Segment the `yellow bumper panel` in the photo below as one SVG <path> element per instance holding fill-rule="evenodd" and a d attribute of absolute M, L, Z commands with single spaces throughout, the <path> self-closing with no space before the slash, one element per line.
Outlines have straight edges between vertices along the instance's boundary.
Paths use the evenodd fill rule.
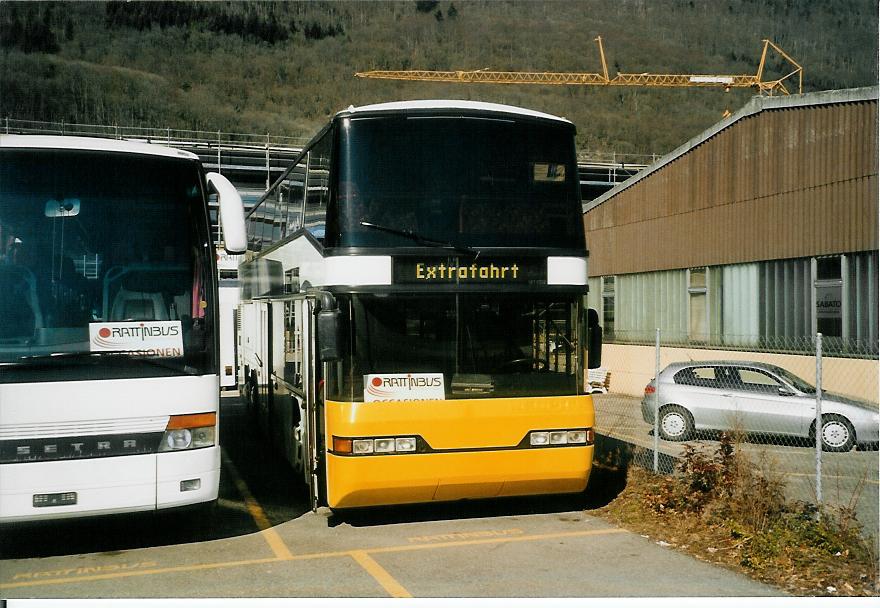
<path fill-rule="evenodd" d="M 512 449 L 532 430 L 591 428 L 594 422 L 592 398 L 588 396 L 558 397 L 397 402 L 350 403 L 326 402 L 327 445 L 332 445 L 332 437 L 421 436 L 436 453 L 359 456 L 327 455 L 328 502 L 330 507 L 341 508 L 523 495 L 579 492 L 585 489 L 591 469 L 593 446 Z"/>
<path fill-rule="evenodd" d="M 328 502 L 330 507 L 342 508 L 521 495 L 581 492 L 586 488 L 591 468 L 593 446 L 577 447 L 471 452 L 344 457 L 328 455 Z"/>

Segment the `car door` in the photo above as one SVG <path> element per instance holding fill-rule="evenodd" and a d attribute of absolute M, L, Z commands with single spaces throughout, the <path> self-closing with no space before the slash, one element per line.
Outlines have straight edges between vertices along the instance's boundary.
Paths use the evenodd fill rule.
<path fill-rule="evenodd" d="M 738 366 L 733 369 L 735 375 L 733 381 L 737 412 L 743 425 L 742 430 L 752 434 L 804 435 L 806 422 L 812 414 L 809 407 L 802 399 L 796 396 L 791 388 L 774 375 L 762 369 L 745 366 Z"/>
<path fill-rule="evenodd" d="M 675 374 L 675 389 L 672 395 L 663 395 L 663 403 L 675 403 L 687 409 L 693 417 L 697 429 L 726 429 L 730 427 L 735 411 L 734 400 L 723 381 L 727 374 L 724 367 L 711 365 L 686 367 Z"/>

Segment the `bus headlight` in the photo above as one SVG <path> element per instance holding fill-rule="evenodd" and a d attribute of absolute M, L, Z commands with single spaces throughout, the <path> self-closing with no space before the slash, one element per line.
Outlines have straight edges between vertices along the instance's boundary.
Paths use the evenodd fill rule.
<path fill-rule="evenodd" d="M 530 435 L 530 445 L 535 446 L 543 446 L 549 444 L 549 432 L 531 432 Z"/>
<path fill-rule="evenodd" d="M 164 439 L 164 443 L 168 450 L 177 450 L 190 448 L 192 445 L 192 432 L 188 429 L 177 429 L 170 431 L 166 431 Z"/>
<path fill-rule="evenodd" d="M 338 455 L 355 456 L 360 456 L 381 454 L 414 453 L 418 451 L 418 441 L 416 436 L 400 437 L 370 438 L 347 438 L 332 436 L 333 453 Z"/>
<path fill-rule="evenodd" d="M 352 443 L 352 454 L 369 454 L 373 453 L 374 449 L 374 445 L 373 440 L 369 439 L 363 439 L 359 440 L 354 440 Z"/>
<path fill-rule="evenodd" d="M 414 437 L 406 437 L 402 438 L 395 438 L 395 448 L 397 452 L 412 452 L 416 451 L 416 442 Z"/>
<path fill-rule="evenodd" d="M 386 453 L 395 451 L 395 438 L 386 438 L 384 439 L 378 439 L 374 440 L 374 448 L 376 453 Z"/>
<path fill-rule="evenodd" d="M 593 429 L 589 428 L 587 429 L 564 429 L 548 431 L 534 431 L 529 433 L 529 446 L 534 447 L 558 446 L 567 445 L 589 445 L 593 443 L 594 439 Z"/>
<path fill-rule="evenodd" d="M 216 413 L 211 413 L 170 416 L 165 432 L 159 446 L 159 452 L 175 451 L 215 446 Z"/>

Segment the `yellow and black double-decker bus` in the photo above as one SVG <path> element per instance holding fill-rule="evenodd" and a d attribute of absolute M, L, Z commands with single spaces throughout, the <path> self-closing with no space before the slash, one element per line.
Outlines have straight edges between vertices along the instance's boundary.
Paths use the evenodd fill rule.
<path fill-rule="evenodd" d="M 265 436 L 267 449 L 280 449 L 311 489 L 313 504 L 341 508 L 518 495 L 580 492 L 586 487 L 592 462 L 594 409 L 584 381 L 585 367 L 598 367 L 602 337 L 594 311 L 586 311 L 587 262 L 574 141 L 575 125 L 558 117 L 514 107 L 461 101 L 422 101 L 369 105 L 340 112 L 315 136 L 285 174 L 266 193 L 248 217 L 249 250 L 239 270 L 242 289 L 238 328 L 239 386 Z"/>

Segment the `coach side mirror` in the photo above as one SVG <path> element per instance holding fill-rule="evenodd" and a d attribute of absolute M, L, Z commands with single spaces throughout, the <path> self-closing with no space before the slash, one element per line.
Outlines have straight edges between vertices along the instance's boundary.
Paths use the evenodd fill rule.
<path fill-rule="evenodd" d="M 587 368 L 594 369 L 601 367 L 603 336 L 603 331 L 599 321 L 598 312 L 591 308 L 586 310 L 587 324 L 586 322 L 588 341 L 588 363 Z"/>
<path fill-rule="evenodd" d="M 247 238 L 243 204 L 240 195 L 233 184 L 224 176 L 215 172 L 208 172 L 206 176 L 209 191 L 218 194 L 220 222 L 223 234 L 224 246 L 228 254 L 241 254 L 245 252 L 247 247 Z"/>

